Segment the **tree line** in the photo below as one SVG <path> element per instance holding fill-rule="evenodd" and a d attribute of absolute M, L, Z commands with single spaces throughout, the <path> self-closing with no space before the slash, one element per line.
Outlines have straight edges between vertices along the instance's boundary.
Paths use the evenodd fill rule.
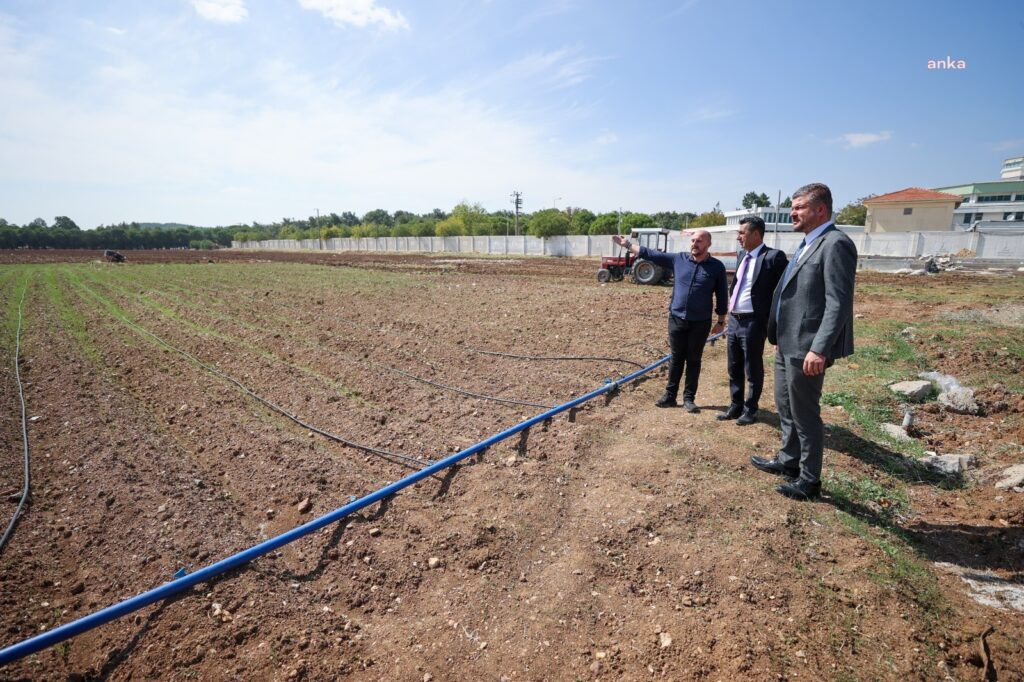
<path fill-rule="evenodd" d="M 518 233 L 541 237 L 560 235 L 606 235 L 629 232 L 638 228 L 661 228 L 675 230 L 725 225 L 725 217 L 718 205 L 702 213 L 666 211 L 651 214 L 632 211 L 597 213 L 581 207 L 553 208 L 516 216 L 509 210 L 488 212 L 478 203 L 460 202 L 449 213 L 439 209 L 421 215 L 402 210 L 375 209 L 361 216 L 348 212 L 311 216 L 304 219 L 284 218 L 277 222 L 244 224 L 216 227 L 202 227 L 172 223 L 125 223 L 102 225 L 93 230 L 83 230 L 68 216 L 57 216 L 51 225 L 40 217 L 21 227 L 0 218 L 0 248 L 141 249 L 179 248 L 214 248 L 230 246 L 232 241 L 258 241 L 274 239 L 312 239 L 382 237 L 510 235 Z M 844 208 L 838 216 L 840 224 L 864 224 L 864 207 L 859 200 Z M 742 202 L 745 209 L 771 205 L 766 194 L 748 191 Z M 781 206 L 792 205 L 788 196 Z"/>

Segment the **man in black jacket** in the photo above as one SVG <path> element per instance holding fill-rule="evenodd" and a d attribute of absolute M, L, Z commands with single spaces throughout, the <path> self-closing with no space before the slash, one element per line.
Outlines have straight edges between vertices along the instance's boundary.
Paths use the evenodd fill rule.
<path fill-rule="evenodd" d="M 730 291 L 727 346 L 731 396 L 731 403 L 728 409 L 716 417 L 720 420 L 735 420 L 740 426 L 755 423 L 764 381 L 763 354 L 773 293 L 787 266 L 787 258 L 784 252 L 769 247 L 763 243 L 765 224 L 761 217 L 749 216 L 741 219 L 737 240 L 745 254 L 739 263 Z M 749 389 L 744 401 L 744 381 L 749 382 Z"/>

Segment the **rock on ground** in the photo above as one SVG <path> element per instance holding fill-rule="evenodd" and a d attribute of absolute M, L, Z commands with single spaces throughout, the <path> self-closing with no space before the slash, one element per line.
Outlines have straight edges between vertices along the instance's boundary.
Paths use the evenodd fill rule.
<path fill-rule="evenodd" d="M 1003 471 L 1002 477 L 995 485 L 996 488 L 1003 489 L 1015 488 L 1024 485 L 1024 464 L 1019 464 L 1010 467 Z"/>
<path fill-rule="evenodd" d="M 930 395 L 932 391 L 932 386 L 931 382 L 920 380 L 912 380 L 893 383 L 888 388 L 895 393 L 902 396 L 911 401 L 918 402 L 922 401 Z"/>

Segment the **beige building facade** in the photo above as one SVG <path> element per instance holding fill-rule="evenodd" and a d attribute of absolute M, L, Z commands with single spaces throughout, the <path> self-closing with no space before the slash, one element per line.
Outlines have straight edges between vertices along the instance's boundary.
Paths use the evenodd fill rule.
<path fill-rule="evenodd" d="M 919 188 L 907 188 L 907 189 L 867 199 L 863 202 L 867 209 L 865 224 L 865 233 L 877 233 L 931 231 L 952 230 L 954 212 L 961 202 L 960 196 Z"/>

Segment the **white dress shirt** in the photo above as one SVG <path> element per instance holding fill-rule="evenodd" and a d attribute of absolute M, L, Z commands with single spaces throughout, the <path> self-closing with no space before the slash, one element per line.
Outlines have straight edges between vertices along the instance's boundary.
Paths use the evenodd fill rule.
<path fill-rule="evenodd" d="M 745 256 L 749 261 L 746 265 L 742 287 L 736 300 L 736 304 L 732 311 L 738 313 L 753 313 L 753 308 L 751 298 L 751 292 L 757 256 L 764 247 L 763 242 Z"/>

